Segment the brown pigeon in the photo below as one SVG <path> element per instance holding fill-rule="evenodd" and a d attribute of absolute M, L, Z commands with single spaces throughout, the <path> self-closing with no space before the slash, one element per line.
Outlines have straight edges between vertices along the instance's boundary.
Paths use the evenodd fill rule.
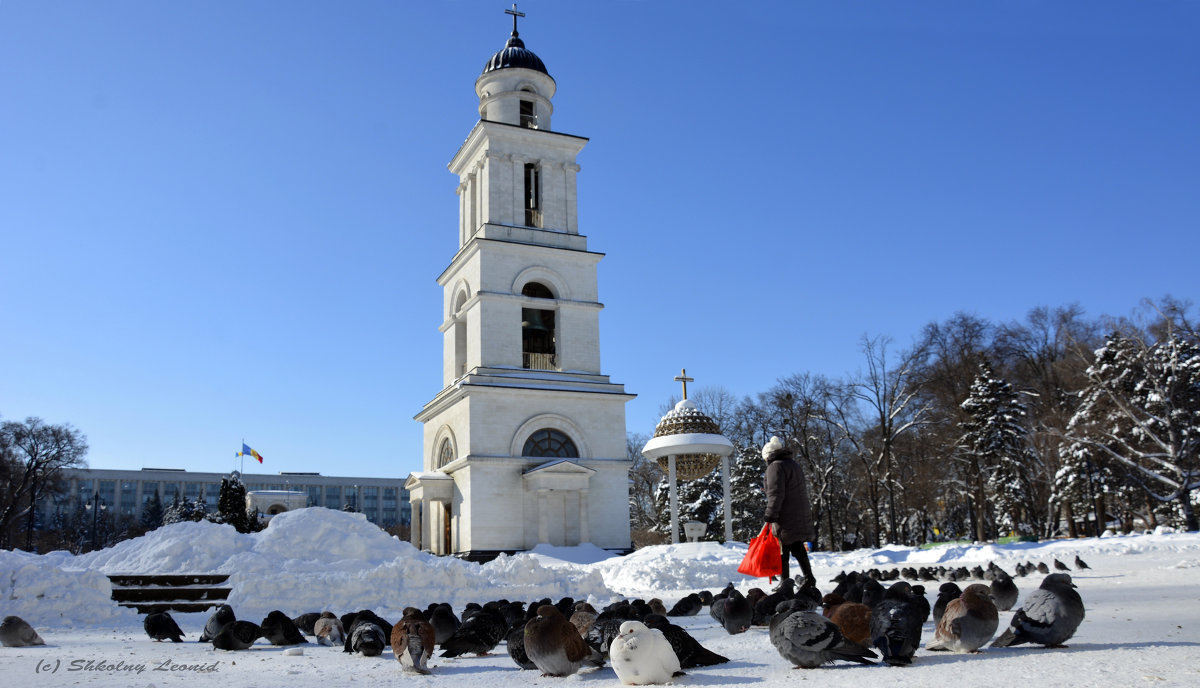
<path fill-rule="evenodd" d="M 436 636 L 433 626 L 422 618 L 420 611 L 414 608 L 407 608 L 402 619 L 392 629 L 391 644 L 395 656 L 404 668 L 422 674 L 429 674 L 430 670 L 427 663 L 436 645 Z"/>
<path fill-rule="evenodd" d="M 998 610 L 993 600 L 990 588 L 982 584 L 971 584 L 964 590 L 962 596 L 949 602 L 946 607 L 943 615 L 936 625 L 934 640 L 926 645 L 926 649 L 938 651 L 950 651 L 962 653 L 973 653 L 993 638 L 998 626 Z"/>
<path fill-rule="evenodd" d="M 835 607 L 829 618 L 841 631 L 845 638 L 860 645 L 866 645 L 870 636 L 871 608 L 861 603 L 844 602 Z"/>
<path fill-rule="evenodd" d="M 575 673 L 585 661 L 596 666 L 603 666 L 603 657 L 586 644 L 576 629 L 554 605 L 542 605 L 537 610 L 537 616 L 526 623 L 524 640 L 527 657 L 542 671 L 543 676 L 566 676 Z"/>

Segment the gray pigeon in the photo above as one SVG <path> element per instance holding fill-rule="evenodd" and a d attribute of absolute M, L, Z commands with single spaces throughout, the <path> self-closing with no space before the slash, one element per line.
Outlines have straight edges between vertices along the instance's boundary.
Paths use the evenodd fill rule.
<path fill-rule="evenodd" d="M 783 658 L 799 668 L 814 668 L 839 660 L 851 661 L 866 664 L 872 664 L 869 658 L 877 657 L 870 649 L 852 642 L 845 638 L 837 626 L 820 614 L 813 611 L 797 610 L 778 612 L 771 619 L 769 635 L 772 643 Z"/>
<path fill-rule="evenodd" d="M 149 636 L 157 642 L 170 639 L 174 643 L 182 642 L 183 633 L 169 613 L 164 611 L 147 615 L 143 623 L 144 629 Z"/>
<path fill-rule="evenodd" d="M 234 651 L 246 650 L 253 645 L 255 641 L 261 634 L 261 630 L 258 625 L 248 621 L 238 620 L 225 625 L 212 639 L 212 643 L 215 649 Z"/>
<path fill-rule="evenodd" d="M 1019 590 L 1015 583 L 1009 575 L 1002 571 L 998 571 L 990 586 L 993 601 L 999 611 L 1007 611 L 1013 608 L 1017 601 L 1019 596 Z"/>
<path fill-rule="evenodd" d="M 347 642 L 352 652 L 360 653 L 368 657 L 380 656 L 387 643 L 383 629 L 374 622 L 355 620 L 353 633 L 348 636 Z"/>
<path fill-rule="evenodd" d="M 1074 562 L 1077 569 L 1089 569 L 1092 568 L 1077 555 L 1076 554 Z"/>
<path fill-rule="evenodd" d="M 1022 608 L 1015 612 L 1009 628 L 991 644 L 995 647 L 1004 647 L 1024 643 L 1040 644 L 1049 647 L 1065 647 L 1062 643 L 1072 637 L 1085 615 L 1084 605 L 1069 574 L 1048 574 L 1039 588 L 1028 595 Z"/>
<path fill-rule="evenodd" d="M 1036 566 L 1036 570 L 1041 574 L 1048 575 L 1050 572 L 1048 565 L 1043 562 L 1039 562 Z"/>
<path fill-rule="evenodd" d="M 214 613 L 210 616 L 200 637 L 198 642 L 211 642 L 220 631 L 228 624 L 237 620 L 231 606 L 227 604 L 221 604 Z"/>
<path fill-rule="evenodd" d="M 621 624 L 627 619 L 615 617 L 598 618 L 588 631 L 584 637 L 588 645 L 603 656 L 607 654 L 612 641 L 619 635 Z"/>
<path fill-rule="evenodd" d="M 949 602 L 942 617 L 936 626 L 934 640 L 926 645 L 927 649 L 965 653 L 974 652 L 991 640 L 998 627 L 998 611 L 992 599 L 989 587 L 982 584 L 972 584 L 965 589 L 961 597 Z"/>
<path fill-rule="evenodd" d="M 19 617 L 10 615 L 4 618 L 0 625 L 0 644 L 6 647 L 22 647 L 45 644 L 43 640 L 32 626 Z"/>
<path fill-rule="evenodd" d="M 1070 568 L 1065 564 L 1056 558 L 1053 561 L 1055 569 L 1059 571 L 1070 571 Z"/>
<path fill-rule="evenodd" d="M 870 623 L 870 636 L 872 644 L 880 650 L 883 661 L 892 666 L 903 666 L 911 664 L 913 655 L 919 645 L 922 627 L 922 617 L 912 598 L 911 588 L 908 583 L 901 581 L 889 587 L 882 601 L 873 607 Z"/>

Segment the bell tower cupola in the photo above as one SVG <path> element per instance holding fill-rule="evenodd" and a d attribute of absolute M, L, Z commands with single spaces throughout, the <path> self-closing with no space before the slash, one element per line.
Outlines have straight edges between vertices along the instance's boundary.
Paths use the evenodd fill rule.
<path fill-rule="evenodd" d="M 557 86 L 540 58 L 526 47 L 517 30 L 517 19 L 525 14 L 513 9 L 505 11 L 513 16 L 513 30 L 503 49 L 496 53 L 488 60 L 476 82 L 475 89 L 479 99 L 479 114 L 481 120 L 510 124 L 535 129 L 551 130 L 552 100 Z"/>

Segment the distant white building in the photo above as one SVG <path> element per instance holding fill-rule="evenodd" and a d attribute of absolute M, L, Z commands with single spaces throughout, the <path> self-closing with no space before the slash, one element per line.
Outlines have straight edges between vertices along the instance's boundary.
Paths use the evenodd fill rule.
<path fill-rule="evenodd" d="M 269 521 L 271 517 L 281 513 L 308 507 L 308 495 L 303 492 L 284 490 L 247 490 L 246 499 L 247 510 L 256 511 L 261 521 Z"/>
<path fill-rule="evenodd" d="M 405 484 L 412 498 L 412 544 L 428 551 L 476 560 L 532 548 L 540 543 L 563 546 L 589 543 L 616 551 L 630 548 L 625 404 L 634 397 L 600 371 L 598 269 L 602 254 L 589 251 L 577 222 L 576 157 L 588 140 L 551 129 L 555 83 L 538 57 L 519 38 L 515 27 L 505 47 L 490 58 L 476 81 L 479 120 L 448 166 L 459 179 L 459 248 L 438 280 L 443 289 L 443 388 L 415 418 L 424 425 L 423 471 L 412 473 Z"/>

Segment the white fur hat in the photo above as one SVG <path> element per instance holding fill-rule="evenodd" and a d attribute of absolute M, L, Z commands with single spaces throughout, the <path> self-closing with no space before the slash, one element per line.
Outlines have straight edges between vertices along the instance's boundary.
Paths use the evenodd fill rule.
<path fill-rule="evenodd" d="M 762 455 L 763 459 L 767 459 L 770 455 L 776 451 L 784 449 L 784 443 L 776 436 L 772 436 L 762 450 Z"/>

